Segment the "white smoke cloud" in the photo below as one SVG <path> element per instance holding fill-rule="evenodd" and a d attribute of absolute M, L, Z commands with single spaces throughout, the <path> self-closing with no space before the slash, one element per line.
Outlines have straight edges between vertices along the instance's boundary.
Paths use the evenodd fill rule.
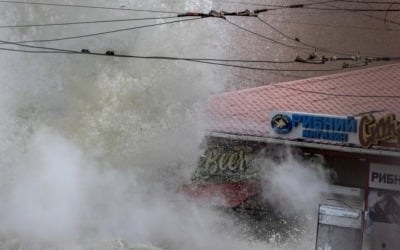
<path fill-rule="evenodd" d="M 226 76 L 217 68 L 186 62 L 145 61 L 73 55 L 48 55 L 3 53 L 1 59 L 0 122 L 0 249 L 183 249 L 272 249 L 273 247 L 247 239 L 236 232 L 236 225 L 222 214 L 207 206 L 190 202 L 174 191 L 186 180 L 198 159 L 198 146 L 204 135 L 202 113 L 210 95 L 221 90 Z M 202 19 L 200 24 L 188 23 L 138 31 L 54 43 L 48 46 L 78 50 L 85 48 L 99 52 L 111 49 L 120 54 L 160 55 L 181 55 L 197 57 L 220 57 L 228 40 L 217 24 Z M 107 11 L 21 5 L 0 9 L 3 23 L 16 24 L 108 19 L 138 17 L 147 15 Z M 39 29 L 33 28 L 2 32 L 2 36 L 14 41 L 58 37 L 89 33 L 144 24 L 140 22 L 133 24 L 116 24 Z M 212 8 L 212 1 L 150 1 L 119 1 L 128 7 L 207 11 Z M 109 1 L 89 1 L 87 5 L 112 6 Z M 78 1 L 63 1 L 72 4 Z M 218 36 L 224 39 L 209 39 Z M 282 179 L 278 171 L 275 175 Z"/>
<path fill-rule="evenodd" d="M 82 150 L 69 140 L 50 129 L 42 129 L 33 135 L 21 160 L 20 172 L 13 176 L 14 182 L 8 187 L 9 195 L 0 197 L 1 201 L 8 201 L 0 206 L 0 243 L 8 249 L 16 249 L 21 246 L 30 249 L 41 249 L 45 247 L 61 249 L 155 249 L 159 248 L 166 249 L 262 249 L 266 246 L 260 243 L 246 241 L 238 234 L 237 225 L 222 213 L 211 208 L 206 204 L 197 204 L 190 201 L 180 194 L 170 192 L 156 183 L 146 183 L 137 179 L 132 171 L 109 168 L 88 155 L 83 154 Z M 8 241 L 3 239 L 9 235 Z"/>
<path fill-rule="evenodd" d="M 293 215 L 313 215 L 318 208 L 322 193 L 328 191 L 329 185 L 328 172 L 323 166 L 323 162 L 320 161 L 314 162 L 302 160 L 297 157 L 289 150 L 283 150 L 282 154 L 285 155 L 281 161 L 277 162 L 272 162 L 268 160 L 265 164 L 269 166 L 265 168 L 264 177 L 264 181 L 263 194 L 273 207 L 284 214 Z"/>
<path fill-rule="evenodd" d="M 8 208 L 3 215 L 3 224 L 22 234 L 27 237 L 31 237 L 34 239 L 57 239 L 70 238 L 74 236 L 76 226 L 79 221 L 77 214 L 78 207 L 81 203 L 81 184 L 79 181 L 82 162 L 81 153 L 70 143 L 61 137 L 55 136 L 50 136 L 45 132 L 40 131 L 33 139 L 31 143 L 28 147 L 28 152 L 21 161 L 23 172 L 14 177 L 14 184 L 11 190 L 9 199 Z"/>

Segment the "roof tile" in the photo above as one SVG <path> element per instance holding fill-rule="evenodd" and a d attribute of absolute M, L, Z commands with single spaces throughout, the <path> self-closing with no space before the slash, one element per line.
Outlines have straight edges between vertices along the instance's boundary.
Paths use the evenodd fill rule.
<path fill-rule="evenodd" d="M 272 110 L 304 112 L 343 116 L 356 116 L 360 114 L 371 112 L 391 112 L 400 118 L 400 63 L 390 65 L 313 78 L 275 84 L 259 87 L 224 93 L 213 97 L 210 103 L 208 112 L 209 120 L 209 131 L 258 136 L 268 136 L 269 114 Z"/>

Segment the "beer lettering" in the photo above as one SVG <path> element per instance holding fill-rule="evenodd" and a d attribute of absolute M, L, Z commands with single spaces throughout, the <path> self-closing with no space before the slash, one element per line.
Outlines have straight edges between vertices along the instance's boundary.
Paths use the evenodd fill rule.
<path fill-rule="evenodd" d="M 218 163 L 217 161 L 220 155 L 219 148 L 217 147 L 209 147 L 206 153 L 206 155 L 204 167 L 207 173 L 212 174 L 213 174 L 217 171 L 218 167 Z"/>
<path fill-rule="evenodd" d="M 205 172 L 212 175 L 218 172 L 233 171 L 245 171 L 246 167 L 245 154 L 244 150 L 242 150 L 231 152 L 225 152 L 222 147 L 219 147 L 214 145 L 207 148 L 204 159 L 201 161 L 200 165 L 203 165 Z"/>

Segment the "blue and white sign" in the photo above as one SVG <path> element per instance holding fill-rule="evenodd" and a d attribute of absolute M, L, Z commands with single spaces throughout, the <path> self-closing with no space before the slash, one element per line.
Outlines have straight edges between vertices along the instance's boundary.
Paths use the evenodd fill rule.
<path fill-rule="evenodd" d="M 358 144 L 358 120 L 354 117 L 336 116 L 317 114 L 305 113 L 272 111 L 270 115 L 271 119 L 270 121 L 271 129 L 270 134 L 273 136 L 294 139 L 305 139 L 322 141 L 326 141 L 347 143 Z"/>

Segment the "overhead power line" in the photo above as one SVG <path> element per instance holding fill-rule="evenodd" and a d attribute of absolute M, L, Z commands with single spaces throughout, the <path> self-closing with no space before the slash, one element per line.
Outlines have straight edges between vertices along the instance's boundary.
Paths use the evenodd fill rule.
<path fill-rule="evenodd" d="M 230 64 L 223 62 L 216 62 L 219 61 L 224 61 L 224 59 L 212 59 L 190 58 L 175 57 L 153 56 L 145 56 L 131 55 L 110 53 L 97 53 L 86 51 L 78 51 L 66 49 L 53 48 L 49 47 L 28 45 L 4 41 L 0 41 L 1 43 L 5 44 L 18 46 L 35 49 L 40 49 L 45 51 L 31 51 L 19 50 L 4 48 L 0 48 L 0 50 L 6 50 L 15 52 L 32 53 L 41 53 L 49 54 L 53 53 L 77 55 L 96 56 L 116 57 L 123 58 L 145 59 L 158 60 L 188 61 L 206 64 L 243 69 L 253 70 L 257 71 L 276 72 L 329 72 L 343 70 L 344 67 L 328 69 L 293 69 L 271 68 L 256 67 L 241 65 L 234 64 Z M 226 59 L 225 58 L 226 62 L 230 61 L 233 62 L 233 60 Z M 242 61 L 246 61 L 244 60 L 237 60 L 237 62 Z M 360 65 L 358 67 L 362 67 L 365 65 Z"/>
<path fill-rule="evenodd" d="M 361 12 L 400 12 L 400 9 L 387 9 L 369 8 L 333 8 L 335 9 L 330 8 L 316 7 L 306 7 L 302 9 L 318 10 L 331 11 L 331 10 L 336 11 L 342 11 Z"/>
<path fill-rule="evenodd" d="M 302 41 L 298 38 L 296 37 L 294 38 L 288 35 L 277 28 L 273 26 L 266 21 L 262 19 L 259 17 L 257 17 L 258 20 L 266 25 L 275 31 L 283 36 L 288 39 L 296 42 L 303 45 L 317 50 L 335 54 L 347 55 L 351 55 L 357 53 L 354 51 L 347 51 L 332 49 L 321 47 L 316 46 L 312 44 L 306 43 Z"/>
<path fill-rule="evenodd" d="M 151 20 L 158 20 L 165 19 L 178 18 L 175 16 L 170 16 L 166 17 L 156 17 L 136 18 L 121 19 L 101 20 L 86 21 L 72 22 L 52 23 L 34 24 L 30 24 L 10 25 L 0 25 L 0 28 L 18 28 L 37 27 L 58 26 L 78 25 L 83 24 L 107 23 L 124 22 L 138 21 Z"/>
<path fill-rule="evenodd" d="M 313 94 L 317 94 L 326 96 L 337 97 L 362 98 L 400 98 L 400 96 L 398 95 L 367 95 L 349 94 L 329 93 L 330 92 L 320 91 L 308 90 L 292 87 L 278 83 L 271 84 L 267 84 L 264 82 L 260 80 L 252 79 L 251 79 L 241 75 L 236 77 L 260 83 L 263 85 L 268 85 L 274 88 L 279 88 L 291 90 L 302 93 Z"/>
<path fill-rule="evenodd" d="M 86 21 L 72 22 L 52 23 L 30 24 L 4 25 L 0 25 L 0 29 L 3 28 L 24 28 L 37 27 L 60 26 L 64 26 L 85 24 L 108 23 L 126 22 L 137 21 L 156 20 L 177 18 L 177 16 L 168 16 L 164 17 L 154 17 L 132 18 L 121 19 L 101 20 Z M 293 24 L 306 25 L 328 27 L 336 28 L 339 27 L 345 29 L 382 30 L 382 29 L 363 26 L 357 26 L 347 25 L 343 26 L 330 24 L 317 23 L 313 23 L 293 21 L 284 21 L 272 20 L 272 22 L 276 23 Z M 257 16 L 260 21 L 263 22 L 280 34 L 290 40 L 297 40 L 285 34 L 281 31 L 272 26 L 270 23 L 264 20 Z M 400 31 L 400 30 L 396 30 L 390 29 L 390 31 Z M 309 15 L 304 13 L 300 15 Z M 383 17 L 381 20 L 384 21 Z"/>
<path fill-rule="evenodd" d="M 35 2 L 14 1 L 12 0 L 0 0 L 0 3 L 19 4 L 27 5 L 48 6 L 64 7 L 73 8 L 77 8 L 98 9 L 109 10 L 128 11 L 143 12 L 158 13 L 179 14 L 183 12 L 181 11 L 168 11 L 158 10 L 144 9 L 126 8 L 122 8 L 99 6 L 88 5 L 68 4 L 51 3 Z M 338 0 L 326 0 L 328 1 L 323 1 L 319 2 L 303 4 L 281 5 L 262 5 L 264 6 L 273 7 L 278 9 L 287 8 L 302 8 L 305 6 L 309 6 L 317 4 L 333 2 L 335 2 Z"/>
<path fill-rule="evenodd" d="M 253 63 L 260 63 L 283 64 L 291 64 L 295 63 L 295 60 L 278 61 L 274 60 L 259 60 L 237 59 L 228 59 L 206 58 L 195 58 L 179 57 L 157 56 L 144 56 L 116 54 L 111 55 L 109 54 L 106 56 L 124 57 L 128 57 L 140 59 L 149 59 L 172 60 L 197 61 L 216 61 L 220 62 Z M 56 53 L 73 54 L 77 54 L 96 55 L 103 56 L 107 54 L 99 53 L 93 53 L 86 49 L 79 51 L 66 49 L 62 49 L 42 46 L 37 46 L 22 44 L 0 40 L 0 43 L 8 45 L 13 45 L 27 48 L 40 49 L 42 50 L 19 50 L 0 47 L 0 49 L 18 52 L 37 53 Z"/>
<path fill-rule="evenodd" d="M 378 5 L 385 4 L 389 4 L 393 5 L 400 4 L 400 2 L 392 2 L 376 1 L 367 1 L 351 0 L 341 0 L 339 1 L 349 3 L 366 4 L 380 4 Z"/>
<path fill-rule="evenodd" d="M 256 3 L 247 2 L 237 1 L 231 1 L 225 0 L 227 1 L 222 1 L 220 2 L 226 3 L 230 3 L 243 5 L 247 5 L 258 6 L 275 8 L 279 9 L 290 8 L 300 8 L 304 6 L 318 5 L 318 4 L 335 2 L 342 1 L 340 0 L 329 0 L 317 2 L 301 4 L 283 5 L 266 4 Z"/>
<path fill-rule="evenodd" d="M 344 55 L 348 56 L 352 56 L 358 52 L 359 51 L 347 51 L 343 50 L 326 48 L 303 42 L 298 37 L 294 38 L 284 33 L 280 30 L 274 27 L 270 24 L 264 20 L 259 17 L 257 17 L 257 19 L 271 28 L 286 38 L 304 46 L 306 47 L 288 44 L 280 41 L 276 39 L 271 38 L 256 32 L 243 27 L 239 25 L 228 20 L 225 20 L 229 23 L 237 28 L 256 36 L 261 38 L 286 47 L 293 49 L 297 51 L 302 51 L 302 52 L 307 54 L 314 50 L 317 50 L 321 52 L 328 52 L 328 53 Z"/>
<path fill-rule="evenodd" d="M 377 61 L 390 61 L 399 60 L 400 58 L 400 57 L 382 57 L 362 56 L 358 55 L 349 57 L 341 57 L 333 56 L 331 57 L 321 56 L 315 53 L 311 53 L 307 59 L 304 59 L 298 56 L 295 60 L 297 62 L 309 64 L 325 64 L 326 62 L 347 61 L 366 63 Z"/>
<path fill-rule="evenodd" d="M 304 25 L 315 26 L 325 27 L 338 29 L 337 28 L 345 29 L 364 30 L 379 31 L 383 31 L 383 29 L 381 28 L 376 28 L 364 26 L 350 25 L 340 25 L 324 23 L 314 23 L 310 22 L 294 21 L 290 21 L 286 20 L 284 21 L 274 20 L 270 20 L 269 22 L 287 24 Z M 390 29 L 390 31 L 400 31 L 399 29 Z"/>
<path fill-rule="evenodd" d="M 40 54 L 55 54 L 68 53 L 66 52 L 51 51 L 39 50 L 29 50 L 13 49 L 0 47 L 0 50 L 8 51 L 19 52 L 25 53 Z"/>
<path fill-rule="evenodd" d="M 368 13 L 354 11 L 350 10 L 346 10 L 346 12 L 354 13 L 360 15 L 371 18 L 377 20 L 383 21 L 385 24 L 388 23 L 398 25 L 400 25 L 400 22 L 398 22 L 385 18 L 387 17 L 383 18 L 372 15 L 366 14 Z M 341 8 L 339 7 L 328 4 L 323 4 L 335 10 L 339 10 Z M 391 7 L 390 5 L 388 9 Z"/>
<path fill-rule="evenodd" d="M 290 87 L 277 84 L 272 84 L 270 85 L 276 88 L 282 88 L 292 90 L 297 92 L 313 94 L 317 94 L 326 96 L 339 97 L 359 98 L 393 98 L 397 99 L 400 98 L 400 96 L 398 95 L 367 95 L 347 94 L 338 94 L 320 91 L 307 90 Z"/>
<path fill-rule="evenodd" d="M 96 9 L 109 10 L 128 11 L 141 12 L 156 13 L 173 14 L 182 15 L 183 11 L 169 11 L 149 9 L 140 9 L 134 8 L 116 7 L 96 6 L 90 5 L 68 4 L 53 3 L 35 2 L 30 2 L 7 0 L 0 0 L 0 3 L 13 4 L 29 5 L 38 6 L 52 6 L 56 7 L 77 8 Z M 309 6 L 324 4 L 334 2 L 340 2 L 344 0 L 328 0 L 324 1 L 308 3 L 303 3 L 287 5 L 279 5 L 263 4 L 249 3 L 229 1 L 224 1 L 239 4 L 244 4 L 256 6 L 272 7 L 274 9 L 267 9 L 257 10 L 263 12 L 272 10 L 285 9 L 308 8 L 312 8 Z M 234 12 L 228 12 L 222 11 L 218 13 L 225 13 L 225 15 L 235 15 Z M 208 18 L 213 11 L 209 13 L 203 13 L 200 15 L 204 17 L 207 16 Z M 191 12 L 192 14 L 197 12 Z M 396 11 L 395 9 L 391 11 Z M 256 13 L 258 11 L 253 11 Z"/>
<path fill-rule="evenodd" d="M 76 39 L 89 37 L 103 35 L 113 33 L 121 32 L 131 30 L 151 27 L 165 25 L 174 23 L 190 21 L 200 19 L 200 18 L 215 17 L 226 19 L 225 16 L 249 16 L 256 17 L 260 13 L 267 11 L 267 9 L 262 9 L 260 10 L 255 10 L 252 12 L 248 10 L 243 11 L 239 12 L 228 12 L 222 11 L 218 12 L 214 11 L 210 11 L 209 13 L 189 12 L 177 14 L 176 18 L 177 17 L 196 17 L 191 19 L 177 20 L 168 22 L 153 24 L 139 26 L 126 28 L 122 29 L 116 29 L 102 32 L 80 35 L 54 38 L 44 39 L 31 40 L 15 41 L 15 43 L 25 43 L 48 42 Z M 127 21 L 119 19 L 120 20 L 104 20 L 98 21 L 76 22 L 69 23 L 47 24 L 18 25 L 10 26 L 11 25 L 0 26 L 4 28 L 7 27 L 26 27 L 60 25 L 82 24 L 85 23 L 108 22 Z M 302 48 L 297 46 L 288 45 L 270 38 L 255 33 L 238 25 L 228 21 L 231 24 L 237 27 L 253 34 L 258 35 L 263 38 L 285 46 L 293 48 Z M 129 19 L 132 20 L 143 20 L 154 19 L 152 18 L 147 18 L 143 19 Z M 167 18 L 175 18 L 173 17 L 164 17 Z M 153 18 L 156 19 L 161 19 L 159 18 Z"/>
<path fill-rule="evenodd" d="M 0 0 L 0 3 L 20 4 L 27 5 L 48 6 L 66 7 L 71 8 L 76 8 L 97 9 L 110 10 L 127 11 L 142 12 L 157 13 L 178 14 L 182 12 L 170 11 L 155 10 L 143 9 L 123 8 L 110 7 L 98 6 L 83 5 L 69 4 L 48 3 L 38 2 L 32 2 L 14 1 Z"/>
<path fill-rule="evenodd" d="M 179 23 L 192 21 L 197 20 L 202 18 L 195 18 L 180 20 L 182 19 L 168 22 L 160 23 L 145 25 L 126 28 L 120 29 L 116 29 L 102 32 L 86 34 L 82 35 L 72 36 L 62 37 L 47 39 L 27 40 L 17 41 L 13 42 L 19 44 L 26 43 L 50 42 L 66 40 L 77 39 L 96 36 L 108 34 L 121 32 L 126 31 L 139 29 L 152 27 L 166 25 L 175 23 Z"/>
<path fill-rule="evenodd" d="M 304 47 L 293 45 L 288 44 L 279 41 L 270 37 L 265 36 L 261 34 L 248 29 L 241 26 L 228 20 L 226 20 L 226 22 L 235 27 L 246 32 L 261 38 L 286 47 L 296 50 L 301 50 L 306 53 L 309 53 L 307 52 L 313 49 L 313 48 L 308 47 Z M 305 51 L 306 50 L 308 51 Z"/>

